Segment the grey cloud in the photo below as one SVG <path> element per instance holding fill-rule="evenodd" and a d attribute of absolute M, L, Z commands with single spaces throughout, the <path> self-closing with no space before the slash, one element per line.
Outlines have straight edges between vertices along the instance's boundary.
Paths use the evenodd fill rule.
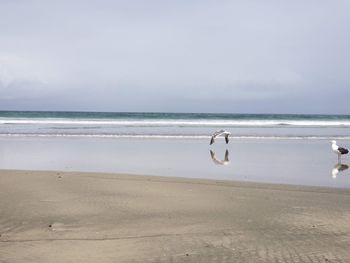
<path fill-rule="evenodd" d="M 350 57 L 350 37 L 346 32 L 350 30 L 349 5 L 348 1 L 263 1 L 79 1 L 63 1 L 49 2 L 41 0 L 19 1 L 1 1 L 0 6 L 0 81 L 0 109 L 54 109 L 124 111 L 175 111 L 280 112 L 349 113 L 346 106 L 333 106 L 324 102 L 329 99 L 345 102 L 344 95 L 348 96 Z M 2 68 L 16 73 L 1 73 Z M 311 104 L 306 97 L 315 102 Z"/>

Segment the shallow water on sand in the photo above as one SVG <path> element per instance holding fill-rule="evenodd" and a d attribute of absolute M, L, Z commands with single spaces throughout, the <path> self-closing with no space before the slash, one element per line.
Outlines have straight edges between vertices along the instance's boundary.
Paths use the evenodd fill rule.
<path fill-rule="evenodd" d="M 332 151 L 328 140 L 300 140 L 288 139 L 284 140 L 266 139 L 234 139 L 227 145 L 220 138 L 214 145 L 210 146 L 207 139 L 148 139 L 126 138 L 91 138 L 25 137 L 0 137 L 0 169 L 49 170 L 124 173 L 209 179 L 218 180 L 230 180 L 318 186 L 350 188 L 350 169 L 347 169 L 350 164 L 350 156 L 344 156 L 342 160 L 343 166 L 338 165 L 337 157 Z M 350 147 L 350 141 L 343 140 L 338 143 L 346 147 Z M 226 151 L 228 156 L 225 162 Z"/>

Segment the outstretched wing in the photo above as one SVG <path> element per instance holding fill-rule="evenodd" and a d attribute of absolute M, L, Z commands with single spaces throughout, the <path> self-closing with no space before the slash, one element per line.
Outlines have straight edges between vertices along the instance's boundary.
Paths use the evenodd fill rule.
<path fill-rule="evenodd" d="M 216 131 L 215 134 L 214 132 L 211 138 L 210 145 L 214 143 L 215 142 L 215 138 L 220 135 L 225 131 L 223 130 L 218 130 L 220 131 Z"/>
<path fill-rule="evenodd" d="M 226 144 L 228 144 L 229 140 L 229 135 L 227 134 L 226 133 L 225 138 Z"/>
<path fill-rule="evenodd" d="M 223 130 L 219 130 L 217 131 L 212 135 L 215 137 L 219 136 L 220 135 L 226 131 Z"/>
<path fill-rule="evenodd" d="M 212 145 L 214 143 L 215 139 L 215 137 L 213 135 L 211 138 L 210 145 Z"/>

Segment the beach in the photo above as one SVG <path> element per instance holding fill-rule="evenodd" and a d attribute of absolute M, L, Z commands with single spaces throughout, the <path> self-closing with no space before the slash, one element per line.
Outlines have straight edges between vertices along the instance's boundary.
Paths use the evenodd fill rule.
<path fill-rule="evenodd" d="M 343 156 L 341 165 L 331 149 L 330 139 L 337 138 L 339 145 L 349 148 L 347 119 L 336 125 L 331 118 L 324 128 L 318 120 L 313 120 L 303 128 L 305 120 L 298 120 L 297 124 L 280 125 L 281 117 L 271 127 L 267 119 L 264 127 L 256 126 L 242 127 L 235 123 L 226 128 L 232 131 L 228 145 L 219 137 L 213 145 L 209 145 L 212 120 L 191 119 L 198 127 L 181 120 L 166 119 L 162 114 L 160 119 L 138 120 L 136 116 L 126 120 L 85 119 L 60 118 L 3 117 L 0 136 L 0 262 L 165 262 L 350 262 L 350 183 L 349 156 Z"/>
<path fill-rule="evenodd" d="M 0 136 L 0 169 L 15 170 L 32 170 L 78 172 L 89 172 L 159 176 L 252 182 L 314 186 L 342 188 L 350 188 L 350 169 L 346 169 L 336 174 L 332 173 L 338 164 L 337 156 L 331 150 L 330 140 L 320 139 L 243 139 L 231 138 L 229 144 L 225 144 L 224 140 L 220 137 L 214 145 L 209 145 L 210 138 L 181 139 L 173 138 L 111 138 L 89 137 L 43 137 L 27 136 Z M 217 161 L 223 161 L 227 150 L 229 162 L 225 165 L 218 165 Z M 349 156 L 343 156 L 342 163 L 348 166 L 350 163 Z M 350 147 L 350 140 L 343 140 L 339 142 L 346 147 Z"/>
<path fill-rule="evenodd" d="M 125 175 L 119 174 L 0 170 L 0 177 L 0 235 L 0 262 L 328 262 L 349 262 L 350 230 L 350 189 L 281 185 L 151 176 Z"/>
<path fill-rule="evenodd" d="M 0 2 L 0 263 L 232 263 L 307 263 L 350 262 L 350 73 L 350 35 L 346 33 L 350 24 L 349 1 L 234 1 L 66 1 L 5 1 Z"/>

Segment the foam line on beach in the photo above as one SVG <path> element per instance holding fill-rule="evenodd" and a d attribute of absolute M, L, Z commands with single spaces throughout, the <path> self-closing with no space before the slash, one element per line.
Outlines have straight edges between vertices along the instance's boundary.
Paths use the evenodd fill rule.
<path fill-rule="evenodd" d="M 171 119 L 157 120 L 148 119 L 140 120 L 133 120 L 95 119 L 56 119 L 58 118 L 34 119 L 8 118 L 0 118 L 0 124 L 5 125 L 25 125 L 32 124 L 45 125 L 49 124 L 58 125 L 99 125 L 104 126 L 108 125 L 124 127 L 179 127 L 177 126 L 186 127 L 281 127 L 285 126 L 308 127 L 350 127 L 350 120 L 286 120 L 281 119 L 275 120 L 204 120 L 206 119 L 190 120 L 181 119 L 175 120 Z"/>
<path fill-rule="evenodd" d="M 0 134 L 0 137 L 51 137 L 86 138 L 112 138 L 149 139 L 208 139 L 212 136 L 206 135 L 166 135 L 132 134 L 50 134 L 42 133 L 44 134 L 20 133 L 8 133 L 4 134 Z M 346 140 L 350 140 L 350 136 L 253 136 L 248 135 L 246 136 L 230 136 L 230 138 L 235 139 L 250 139 L 273 140 L 329 140 L 333 139 Z"/>

